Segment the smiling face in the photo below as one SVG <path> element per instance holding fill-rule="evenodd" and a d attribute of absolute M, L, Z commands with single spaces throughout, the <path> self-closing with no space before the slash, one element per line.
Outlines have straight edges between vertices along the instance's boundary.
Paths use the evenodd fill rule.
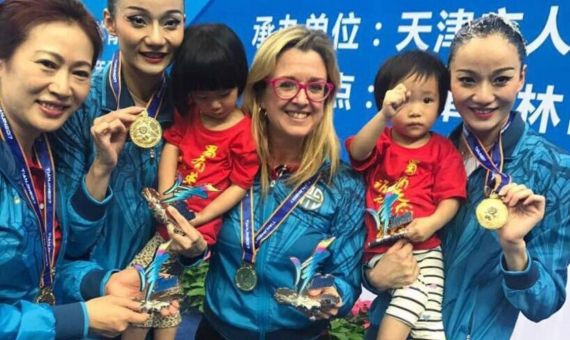
<path fill-rule="evenodd" d="M 392 119 L 392 136 L 395 142 L 400 145 L 413 148 L 422 146 L 426 144 L 430 137 L 429 132 L 438 116 L 439 99 L 438 84 L 435 76 L 423 77 L 418 77 L 415 75 L 411 75 L 401 82 L 411 94 L 406 103 L 399 109 L 397 114 Z"/>
<path fill-rule="evenodd" d="M 268 85 L 265 90 L 262 100 L 262 106 L 267 114 L 269 134 L 270 141 L 275 138 L 286 140 L 292 140 L 301 141 L 310 134 L 317 124 L 323 119 L 325 102 L 315 102 L 308 99 L 305 91 L 301 91 L 291 99 L 282 99 L 276 95 L 272 87 Z M 270 79 L 283 78 L 289 78 L 304 83 L 320 80 L 327 81 L 327 69 L 321 56 L 313 50 L 303 51 L 296 48 L 292 48 L 282 53 L 277 62 L 274 71 L 271 75 Z"/>
<path fill-rule="evenodd" d="M 104 14 L 104 23 L 109 33 L 118 37 L 122 58 L 122 66 L 125 73 L 132 74 L 140 73 L 147 76 L 154 76 L 161 75 L 171 61 L 176 50 L 182 42 L 184 25 L 184 4 L 182 0 L 119 0 L 116 4 L 113 17 L 107 9 Z"/>
<path fill-rule="evenodd" d="M 43 132 L 53 131 L 61 127 L 87 96 L 90 85 L 91 65 L 94 52 L 92 44 L 83 30 L 76 23 L 60 22 L 53 22 L 37 25 L 29 31 L 27 39 L 17 48 L 9 60 L 0 60 L 0 100 L 13 130 L 19 138 L 33 139 Z"/>
<path fill-rule="evenodd" d="M 450 65 L 451 81 L 451 90 L 455 106 L 465 123 L 480 138 L 484 144 L 489 144 L 495 141 L 501 128 L 505 123 L 512 109 L 518 93 L 524 84 L 525 78 L 525 69 L 521 64 L 516 47 L 500 34 L 492 34 L 484 37 L 474 37 L 457 48 L 455 55 Z"/>

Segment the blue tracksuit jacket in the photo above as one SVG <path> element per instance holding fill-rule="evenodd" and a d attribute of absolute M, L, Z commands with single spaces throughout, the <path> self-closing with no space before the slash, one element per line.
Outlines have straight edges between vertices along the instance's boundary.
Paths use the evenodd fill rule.
<path fill-rule="evenodd" d="M 509 339 L 520 311 L 533 322 L 547 318 L 559 309 L 565 301 L 567 270 L 570 260 L 570 155 L 530 129 L 518 113 L 511 125 L 502 135 L 505 160 L 504 171 L 512 177 L 513 182 L 526 185 L 535 192 L 546 197 L 546 209 L 544 219 L 525 237 L 530 263 L 524 272 L 511 272 L 506 270 L 501 249 L 496 232 L 481 228 L 475 218 L 475 208 L 483 198 L 484 168 L 478 168 L 468 178 L 468 197 L 454 218 L 442 231 L 442 246 L 444 255 L 446 279 L 443 308 L 444 325 L 448 339 L 471 339 L 475 340 L 498 339 Z M 371 315 L 373 324 L 378 325 L 386 300 L 379 298 L 376 302 Z M 457 145 L 460 137 L 462 126 L 452 132 L 451 138 Z"/>
<path fill-rule="evenodd" d="M 107 200 L 98 204 L 99 209 L 103 210 L 105 215 L 100 224 L 88 230 L 71 230 L 72 240 L 69 253 L 78 258 L 88 256 L 106 269 L 124 268 L 144 246 L 154 233 L 154 221 L 141 194 L 143 187 L 157 187 L 157 182 L 159 157 L 163 146 L 162 141 L 151 150 L 139 148 L 128 139 L 119 157 L 118 163 L 112 174 L 109 185 L 110 191 Z M 117 105 L 108 81 L 109 64 L 106 68 L 93 76 L 91 89 L 88 98 L 82 106 L 55 135 L 54 144 L 54 152 L 60 175 L 65 178 L 63 190 L 72 197 L 72 202 L 94 201 L 90 196 L 84 184 L 84 178 L 94 159 L 96 150 L 90 131 L 94 119 L 117 109 Z M 165 127 L 171 123 L 173 110 L 169 87 L 157 119 Z M 124 108 L 135 105 L 123 81 L 119 107 Z"/>
<path fill-rule="evenodd" d="M 276 289 L 282 287 L 294 287 L 295 269 L 289 257 L 294 256 L 303 261 L 310 256 L 319 241 L 335 235 L 335 240 L 329 247 L 331 253 L 322 268 L 322 272 L 335 275 L 334 283 L 342 298 L 343 304 L 341 312 L 346 314 L 360 294 L 360 266 L 365 234 L 363 223 L 364 201 L 363 179 L 343 164 L 329 186 L 322 178 L 313 192 L 309 192 L 276 232 L 262 244 L 256 258 L 256 269 L 259 281 L 253 292 L 241 292 L 234 284 L 235 273 L 241 264 L 242 254 L 240 239 L 240 204 L 233 208 L 225 218 L 210 264 L 210 268 L 206 281 L 206 316 L 219 332 L 230 339 L 278 339 L 294 333 L 297 338 L 307 338 L 309 334 L 318 333 L 327 327 L 327 322 L 311 322 L 305 315 L 291 307 L 278 304 L 273 295 Z M 279 179 L 264 199 L 260 198 L 258 181 L 254 182 L 254 224 L 257 230 L 292 189 L 284 184 L 284 179 Z"/>
<path fill-rule="evenodd" d="M 39 224 L 32 207 L 26 198 L 14 159 L 6 143 L 0 140 L 0 339 L 36 339 L 77 338 L 87 335 L 88 321 L 85 306 L 79 302 L 53 306 L 33 302 L 39 293 L 40 278 L 43 267 L 43 250 Z M 69 229 L 73 227 L 79 230 L 88 229 L 97 224 L 102 215 L 97 216 L 97 210 L 88 205 L 83 205 L 83 210 L 75 211 L 64 195 L 58 194 L 57 199 L 56 212 L 62 234 L 61 246 L 57 260 L 54 287 L 58 303 L 83 300 L 99 296 L 102 279 L 110 274 L 102 270 L 94 263 L 83 261 L 67 262 L 64 257 L 69 241 Z M 56 171 L 57 188 L 55 193 L 62 193 L 57 190 L 61 185 L 62 178 L 58 176 Z"/>

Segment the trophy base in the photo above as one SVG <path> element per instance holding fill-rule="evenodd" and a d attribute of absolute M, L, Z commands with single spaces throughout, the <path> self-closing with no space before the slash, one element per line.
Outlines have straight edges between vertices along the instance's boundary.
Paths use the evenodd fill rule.
<path fill-rule="evenodd" d="M 403 238 L 406 238 L 407 234 L 407 232 L 405 228 L 401 228 L 401 229 L 391 234 L 387 235 L 384 237 L 377 239 L 374 241 L 368 243 L 368 248 L 371 248 L 384 245 L 395 242 L 396 241 Z"/>
<path fill-rule="evenodd" d="M 141 307 L 143 311 L 148 312 L 160 312 L 160 310 L 169 306 L 173 300 L 179 300 L 184 298 L 184 294 L 182 288 L 180 287 L 178 278 L 174 276 L 169 277 L 160 277 L 157 282 L 154 291 L 150 297 L 150 299 L 146 301 L 142 301 Z"/>
<path fill-rule="evenodd" d="M 141 309 L 143 312 L 150 313 L 158 313 L 164 308 L 166 308 L 170 306 L 170 302 L 169 301 L 149 300 L 147 301 L 143 301 L 141 304 Z"/>
<path fill-rule="evenodd" d="M 368 243 L 367 246 L 369 248 L 385 245 L 407 237 L 407 233 L 406 226 L 413 221 L 413 216 L 411 212 L 406 212 L 405 214 L 395 217 L 390 220 L 390 224 L 387 231 L 385 235 L 382 235 L 374 241 Z"/>
<path fill-rule="evenodd" d="M 311 317 L 316 316 L 324 308 L 336 306 L 341 301 L 337 296 L 325 294 L 317 298 L 310 297 L 309 295 L 300 294 L 293 290 L 288 288 L 278 288 L 274 295 L 275 299 L 280 303 L 290 305 L 298 309 Z"/>

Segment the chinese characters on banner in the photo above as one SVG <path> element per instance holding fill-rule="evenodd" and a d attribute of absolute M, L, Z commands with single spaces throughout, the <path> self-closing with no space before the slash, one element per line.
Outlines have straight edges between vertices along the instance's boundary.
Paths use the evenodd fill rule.
<path fill-rule="evenodd" d="M 399 2 L 384 2 L 339 0 L 334 2 L 319 0 L 308 2 L 270 2 L 259 0 L 248 0 L 237 2 L 226 0 L 212 0 L 193 3 L 187 0 L 187 16 L 191 22 L 225 22 L 237 32 L 246 47 L 250 62 L 261 43 L 273 32 L 295 25 L 301 25 L 326 32 L 331 38 L 338 53 L 341 73 L 341 85 L 337 92 L 335 124 L 341 140 L 354 133 L 377 111 L 373 96 L 373 82 L 375 73 L 382 62 L 390 56 L 407 49 L 421 49 L 437 53 L 446 62 L 449 48 L 454 35 L 463 24 L 485 13 L 494 12 L 518 23 L 527 41 L 527 70 L 526 83 L 520 93 L 515 107 L 531 125 L 534 129 L 565 149 L 570 150 L 570 103 L 567 98 L 570 91 L 570 83 L 566 78 L 570 71 L 570 3 L 549 1 L 541 3 L 510 1 L 487 1 L 483 5 L 465 1 L 433 0 Z M 460 122 L 459 116 L 449 95 L 447 104 L 436 126 L 436 130 L 445 134 Z M 105 34 L 106 49 L 104 57 L 97 63 L 96 68 L 101 69 L 107 64 L 118 42 L 116 37 Z M 96 14 L 103 5 L 97 4 Z"/>

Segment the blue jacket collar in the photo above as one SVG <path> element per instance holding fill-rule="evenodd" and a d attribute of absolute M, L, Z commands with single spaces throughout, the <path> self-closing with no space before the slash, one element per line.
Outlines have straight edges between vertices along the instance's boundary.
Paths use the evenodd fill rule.
<path fill-rule="evenodd" d="M 26 197 L 21 182 L 19 171 L 12 153 L 8 145 L 4 140 L 0 139 L 0 171 L 13 186 L 17 190 L 21 197 Z"/>
<path fill-rule="evenodd" d="M 17 178 L 18 171 L 12 154 L 8 145 L 5 141 L 0 139 L 0 171 L 9 179 Z"/>
<path fill-rule="evenodd" d="M 111 69 L 111 63 L 108 63 L 103 73 L 103 78 L 101 83 L 103 100 L 102 105 L 103 110 L 105 113 L 117 110 L 117 101 L 112 91 L 111 86 L 108 80 L 109 73 Z M 173 111 L 174 109 L 173 104 L 171 83 L 168 79 L 166 94 L 162 107 L 157 118 L 160 123 L 171 123 L 173 120 Z M 119 108 L 124 108 L 136 105 L 135 104 L 122 77 L 121 80 L 121 88 Z"/>
<path fill-rule="evenodd" d="M 525 130 L 525 123 L 521 116 L 519 112 L 515 112 L 515 116 L 511 124 L 507 129 L 502 135 L 503 151 L 504 156 L 506 160 L 510 159 L 513 153 L 516 146 L 520 140 Z M 461 123 L 455 128 L 454 128 L 449 137 L 456 147 L 458 147 L 462 132 L 463 127 L 463 123 Z"/>

